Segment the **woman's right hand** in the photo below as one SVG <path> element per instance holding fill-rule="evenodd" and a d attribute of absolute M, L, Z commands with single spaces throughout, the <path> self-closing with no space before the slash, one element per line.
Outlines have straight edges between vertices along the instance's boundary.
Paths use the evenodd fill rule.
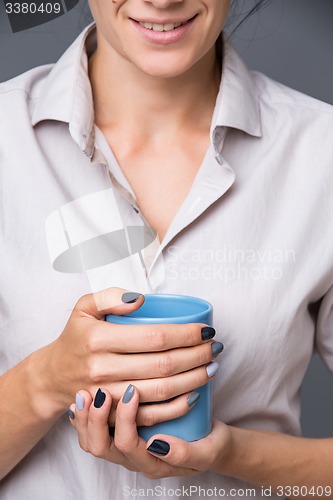
<path fill-rule="evenodd" d="M 84 386 L 93 395 L 100 386 L 106 387 L 113 394 L 113 409 L 110 416 L 110 425 L 114 422 L 116 405 L 130 382 L 134 382 L 140 393 L 140 403 L 163 401 L 191 391 L 205 384 L 215 373 L 217 366 L 214 362 L 207 374 L 206 368 L 214 357 L 211 338 L 215 335 L 214 329 L 202 324 L 126 325 L 116 325 L 104 321 L 106 314 L 110 313 L 122 315 L 138 309 L 144 303 L 144 296 L 137 294 L 135 302 L 126 303 L 128 291 L 118 288 L 111 288 L 81 297 L 74 308 L 63 332 L 55 341 L 41 350 L 41 362 L 44 366 L 38 399 L 40 403 L 44 394 L 43 410 L 65 411 L 75 398 L 75 393 Z M 183 395 L 170 402 L 158 405 L 141 405 L 138 415 L 138 425 L 151 425 L 159 421 L 184 414 L 189 408 Z M 219 352 L 220 344 L 214 348 Z M 133 300 L 133 294 L 128 297 Z"/>

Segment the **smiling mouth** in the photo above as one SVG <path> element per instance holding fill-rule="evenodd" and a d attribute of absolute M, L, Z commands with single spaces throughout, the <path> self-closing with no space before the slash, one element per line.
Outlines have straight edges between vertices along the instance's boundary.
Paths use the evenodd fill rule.
<path fill-rule="evenodd" d="M 172 31 L 176 29 L 193 21 L 197 16 L 198 15 L 196 15 L 191 18 L 183 22 L 178 22 L 162 24 L 158 23 L 149 22 L 141 21 L 132 20 L 136 22 L 146 29 L 158 32 L 165 32 Z"/>

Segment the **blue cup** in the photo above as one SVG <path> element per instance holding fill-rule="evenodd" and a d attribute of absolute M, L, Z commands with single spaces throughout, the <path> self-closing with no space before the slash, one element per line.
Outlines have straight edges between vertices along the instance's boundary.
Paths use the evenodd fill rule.
<path fill-rule="evenodd" d="M 106 321 L 117 324 L 127 325 L 150 324 L 162 324 L 171 323 L 175 324 L 196 323 L 204 323 L 211 326 L 213 319 L 213 312 L 212 305 L 207 301 L 194 297 L 181 295 L 163 294 L 147 294 L 143 305 L 137 310 L 131 313 L 120 316 L 110 314 L 106 316 Z M 159 433 L 171 435 L 178 437 L 187 441 L 194 441 L 202 438 L 206 436 L 211 432 L 212 426 L 212 380 L 196 390 L 201 396 L 194 407 L 188 411 L 188 413 L 180 417 L 150 426 L 144 426 L 138 427 L 138 432 L 141 437 L 147 441 L 152 436 Z"/>

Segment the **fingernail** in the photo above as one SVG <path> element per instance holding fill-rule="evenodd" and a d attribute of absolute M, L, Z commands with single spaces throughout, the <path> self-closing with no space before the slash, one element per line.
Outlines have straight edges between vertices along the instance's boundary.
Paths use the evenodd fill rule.
<path fill-rule="evenodd" d="M 124 292 L 122 296 L 122 302 L 125 303 L 135 303 L 142 295 L 143 294 L 132 292 Z"/>
<path fill-rule="evenodd" d="M 149 451 L 163 456 L 167 455 L 170 450 L 170 446 L 167 442 L 160 440 L 157 439 L 153 441 L 147 449 L 147 451 Z"/>
<path fill-rule="evenodd" d="M 214 361 L 210 363 L 206 366 L 206 371 L 209 378 L 216 374 L 217 371 L 219 367 L 219 364 L 215 361 Z"/>
<path fill-rule="evenodd" d="M 201 334 L 202 340 L 207 340 L 211 339 L 215 336 L 216 332 L 214 328 L 212 327 L 203 327 L 201 330 Z"/>
<path fill-rule="evenodd" d="M 122 401 L 124 403 L 128 403 L 132 398 L 134 394 L 134 386 L 131 384 L 130 383 L 126 390 L 123 396 Z"/>
<path fill-rule="evenodd" d="M 219 342 L 214 342 L 211 347 L 212 351 L 212 354 L 214 357 L 221 353 L 223 351 L 224 347 L 223 343 Z"/>
<path fill-rule="evenodd" d="M 78 393 L 76 393 L 76 398 L 75 400 L 76 404 L 76 408 L 79 410 L 77 411 L 82 411 L 84 407 L 85 401 L 83 397 Z"/>
<path fill-rule="evenodd" d="M 187 398 L 187 402 L 189 407 L 193 407 L 198 400 L 199 400 L 200 396 L 200 394 L 196 392 L 194 392 Z"/>
<path fill-rule="evenodd" d="M 104 403 L 106 398 L 106 394 L 99 388 L 97 392 L 96 393 L 94 400 L 94 404 L 93 402 L 95 408 L 101 408 Z"/>
<path fill-rule="evenodd" d="M 69 408 L 68 410 L 68 414 L 71 419 L 74 420 L 75 416 L 74 412 Z"/>

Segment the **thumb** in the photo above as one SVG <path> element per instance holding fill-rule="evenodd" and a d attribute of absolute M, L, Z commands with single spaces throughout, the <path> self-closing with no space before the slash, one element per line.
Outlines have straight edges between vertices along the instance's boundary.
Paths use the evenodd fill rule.
<path fill-rule="evenodd" d="M 116 287 L 112 287 L 93 293 L 82 296 L 78 301 L 74 309 L 75 310 L 98 319 L 103 319 L 106 314 L 115 314 L 120 315 L 129 313 L 134 311 L 141 307 L 145 300 L 143 294 L 129 291 L 125 289 Z"/>

